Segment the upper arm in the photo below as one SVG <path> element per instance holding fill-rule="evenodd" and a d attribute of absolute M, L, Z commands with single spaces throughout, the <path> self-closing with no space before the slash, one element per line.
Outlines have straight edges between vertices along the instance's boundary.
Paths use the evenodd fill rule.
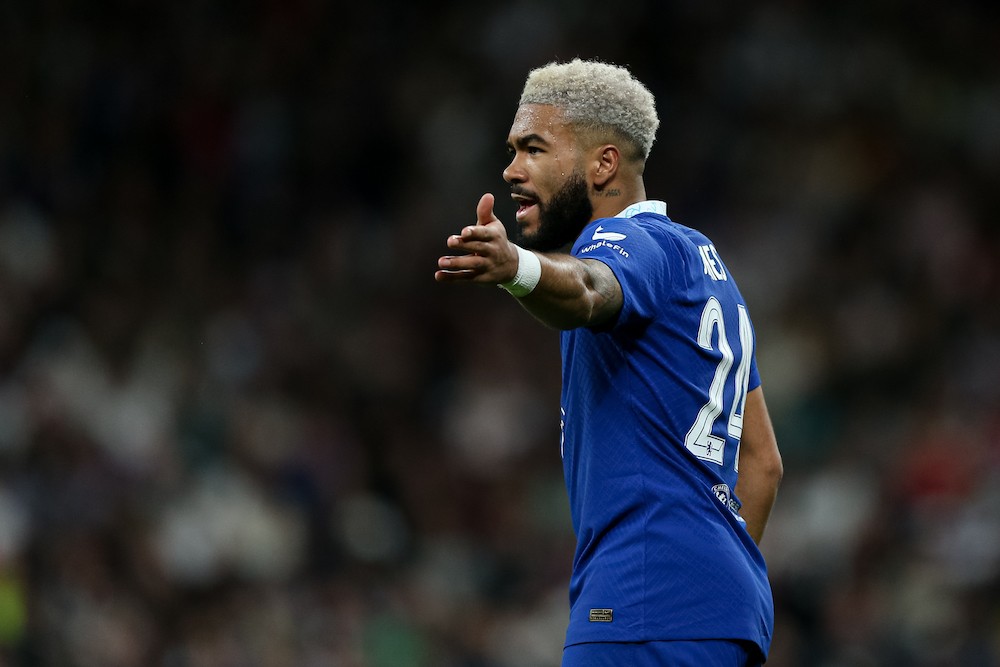
<path fill-rule="evenodd" d="M 741 463 L 746 458 L 751 458 L 759 462 L 763 462 L 780 470 L 781 463 L 776 438 L 764 398 L 762 387 L 758 386 L 747 394 L 741 438 L 740 453 Z"/>
<path fill-rule="evenodd" d="M 783 468 L 775 436 L 764 400 L 762 388 L 758 387 L 748 393 L 744 414 L 743 428 L 739 453 L 739 476 L 735 491 L 743 504 L 740 513 L 746 523 L 747 530 L 756 543 L 760 543 L 772 509 L 783 474 Z"/>
<path fill-rule="evenodd" d="M 619 281 L 613 270 L 606 264 L 600 260 L 587 259 L 581 260 L 587 279 L 587 285 L 593 304 L 589 327 L 600 327 L 614 322 L 621 310 L 624 300 L 623 290 Z"/>

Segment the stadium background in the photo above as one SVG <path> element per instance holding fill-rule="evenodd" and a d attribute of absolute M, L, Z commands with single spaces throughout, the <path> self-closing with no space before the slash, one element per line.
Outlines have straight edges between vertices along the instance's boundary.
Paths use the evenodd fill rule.
<path fill-rule="evenodd" d="M 503 196 L 504 139 L 526 71 L 555 58 L 599 57 L 630 66 L 657 96 L 664 121 L 646 174 L 648 192 L 667 201 L 673 218 L 707 231 L 742 284 L 756 321 L 760 363 L 786 465 L 786 478 L 765 542 L 778 606 L 773 667 L 991 666 L 1000 664 L 1000 93 L 1000 11 L 990 2 L 623 2 L 332 3 L 315 0 L 144 3 L 47 1 L 4 3 L 0 25 L 0 665 L 89 667 L 344 666 L 544 667 L 558 663 L 572 542 L 558 463 L 558 342 L 498 291 L 439 287 L 431 277 L 446 235 L 471 221 L 481 192 L 496 192 L 500 218 L 511 221 L 513 209 Z"/>

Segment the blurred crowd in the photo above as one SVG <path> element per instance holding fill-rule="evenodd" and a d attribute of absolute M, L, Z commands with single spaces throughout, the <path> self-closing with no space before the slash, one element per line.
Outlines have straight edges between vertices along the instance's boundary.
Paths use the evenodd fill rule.
<path fill-rule="evenodd" d="M 446 237 L 471 221 L 481 192 L 498 194 L 498 217 L 511 222 L 514 208 L 503 195 L 504 142 L 526 71 L 554 59 L 596 57 L 629 66 L 656 94 L 663 122 L 645 177 L 649 196 L 666 200 L 673 219 L 706 231 L 741 284 L 755 321 L 761 371 L 785 462 L 785 479 L 765 542 L 777 609 L 773 667 L 996 667 L 1000 660 L 1000 8 L 987 2 L 766 2 L 743 4 L 625 0 L 621 2 L 333 3 L 310 0 L 146 3 L 45 1 L 4 4 L 0 23 L 0 665 L 14 667 L 549 667 L 559 664 L 573 542 L 558 452 L 559 341 L 498 290 L 439 286 L 432 276 Z"/>

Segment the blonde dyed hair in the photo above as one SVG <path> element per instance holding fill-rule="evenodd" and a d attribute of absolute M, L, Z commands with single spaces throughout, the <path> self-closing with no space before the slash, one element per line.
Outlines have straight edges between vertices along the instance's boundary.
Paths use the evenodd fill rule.
<path fill-rule="evenodd" d="M 599 141 L 609 133 L 631 145 L 634 160 L 646 161 L 654 142 L 659 123 L 653 94 L 624 67 L 597 61 L 587 61 L 577 58 L 565 63 L 553 62 L 533 70 L 528 75 L 519 104 L 539 104 L 555 106 L 562 109 L 567 122 Z"/>

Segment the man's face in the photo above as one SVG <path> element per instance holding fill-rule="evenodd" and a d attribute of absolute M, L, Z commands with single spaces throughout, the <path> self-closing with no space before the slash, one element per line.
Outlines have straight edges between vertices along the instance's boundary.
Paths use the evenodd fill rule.
<path fill-rule="evenodd" d="M 513 159 L 503 173 L 504 179 L 511 184 L 512 197 L 519 206 L 516 217 L 518 227 L 513 240 L 524 248 L 543 251 L 555 250 L 572 242 L 594 215 L 583 164 L 583 155 L 573 132 L 564 122 L 562 111 L 556 107 L 545 105 L 522 105 L 516 113 L 508 139 L 508 148 Z"/>

